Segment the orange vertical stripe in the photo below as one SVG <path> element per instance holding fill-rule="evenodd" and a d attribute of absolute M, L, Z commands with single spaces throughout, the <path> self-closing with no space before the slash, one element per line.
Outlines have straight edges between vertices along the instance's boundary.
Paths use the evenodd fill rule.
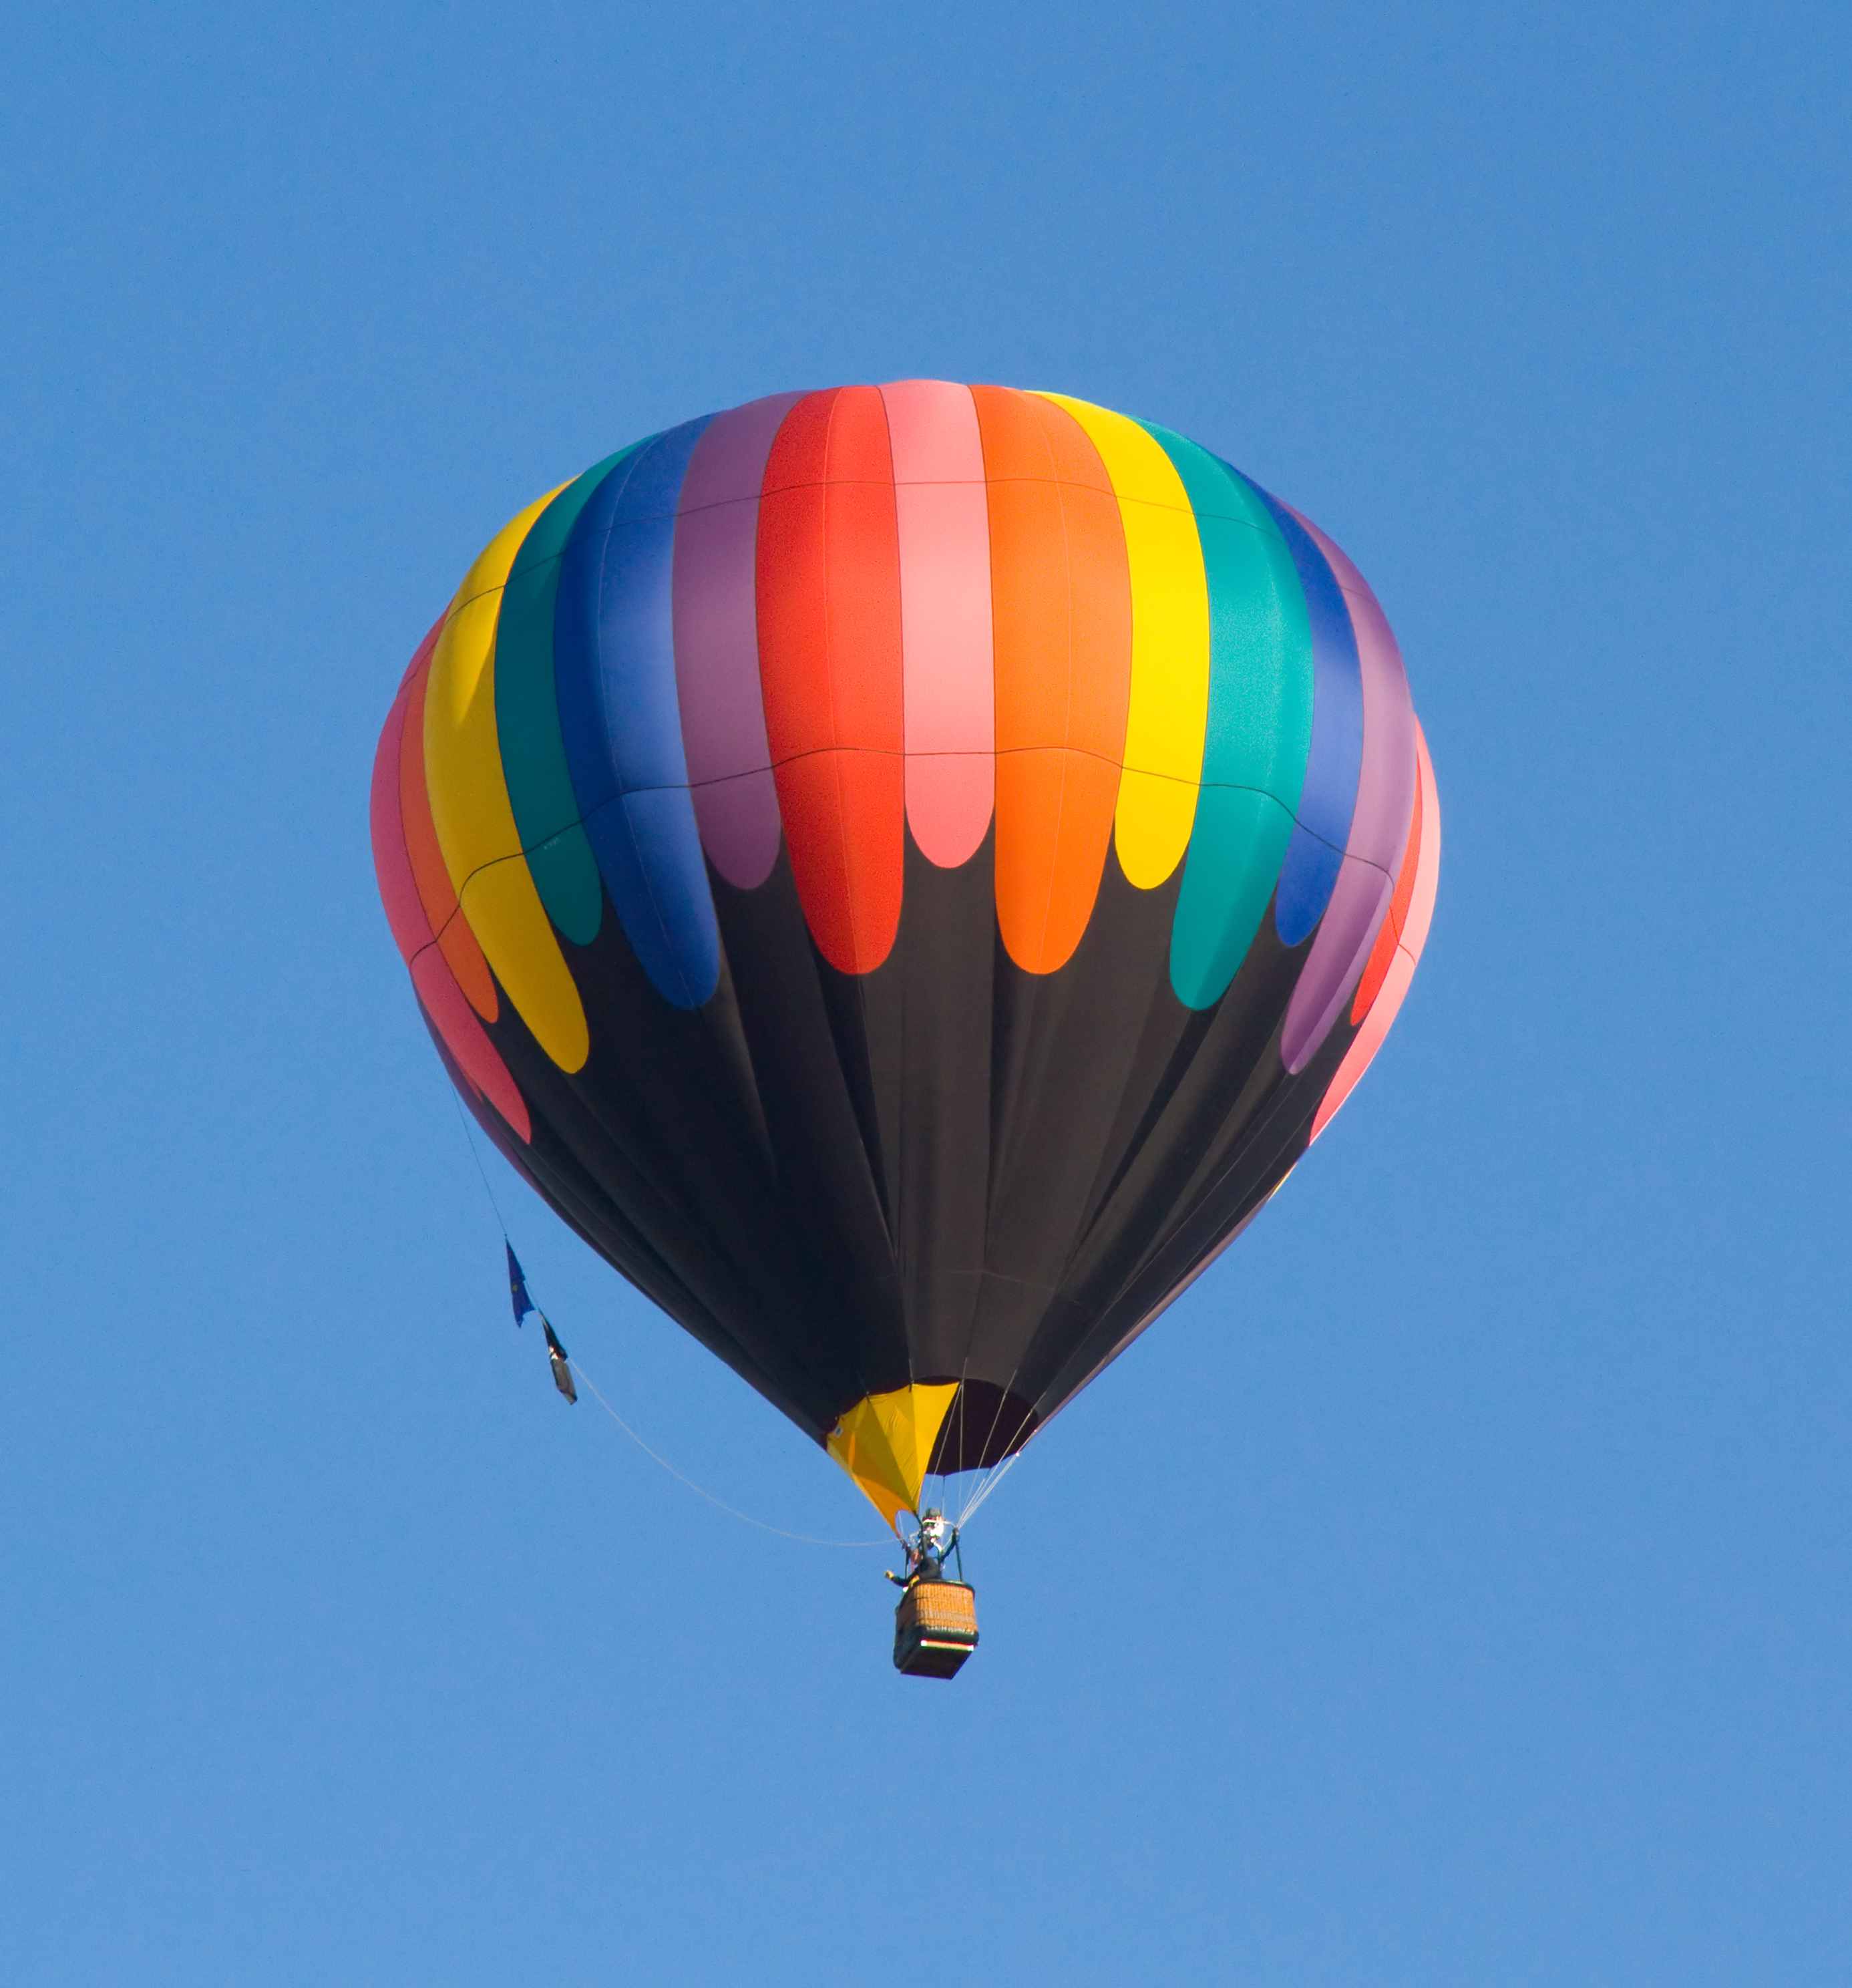
<path fill-rule="evenodd" d="M 1029 972 L 1052 973 L 1072 955 L 1092 914 L 1110 842 L 1120 784 L 1130 695 L 1132 630 L 1129 567 L 1117 495 L 1094 446 L 1074 418 L 1051 402 L 1007 388 L 974 387 L 987 480 L 995 646 L 996 784 L 995 894 L 999 928 L 1009 956 Z"/>
<path fill-rule="evenodd" d="M 424 708 L 430 666 L 428 654 L 410 684 L 400 753 L 400 812 L 407 852 L 421 903 L 441 952 L 473 1008 L 487 1021 L 497 1019 L 498 1001 L 493 979 L 475 935 L 458 910 L 458 901 L 432 822 L 424 766 Z"/>
<path fill-rule="evenodd" d="M 759 643 L 767 737 L 793 874 L 812 936 L 829 962 L 843 972 L 866 973 L 887 957 L 898 928 L 903 881 L 904 798 L 900 569 L 896 502 L 886 412 L 878 388 L 857 386 L 815 394 L 796 404 L 781 426 L 769 458 L 759 505 L 756 588 Z"/>

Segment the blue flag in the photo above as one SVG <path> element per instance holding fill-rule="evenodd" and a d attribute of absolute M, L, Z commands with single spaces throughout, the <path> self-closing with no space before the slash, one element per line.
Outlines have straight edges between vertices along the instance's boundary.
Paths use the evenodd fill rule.
<path fill-rule="evenodd" d="M 538 1310 L 527 1291 L 523 1270 L 510 1245 L 505 1245 L 512 1300 L 515 1324 L 520 1327 L 526 1314 Z"/>

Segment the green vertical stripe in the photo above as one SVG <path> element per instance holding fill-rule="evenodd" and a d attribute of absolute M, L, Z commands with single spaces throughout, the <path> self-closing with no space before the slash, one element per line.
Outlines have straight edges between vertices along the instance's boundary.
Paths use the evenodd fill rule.
<path fill-rule="evenodd" d="M 1211 673 L 1202 783 L 1173 928 L 1171 969 L 1174 990 L 1188 1007 L 1205 1008 L 1223 994 L 1245 957 L 1270 900 L 1293 828 L 1311 742 L 1313 681 L 1310 627 L 1305 598 L 1289 550 L 1261 500 L 1244 479 L 1196 445 L 1164 428 L 1145 423 L 1178 469 L 1195 512 L 1210 596 Z"/>
<path fill-rule="evenodd" d="M 589 944 L 600 929 L 603 892 L 596 860 L 581 825 L 561 733 L 554 676 L 553 627 L 561 555 L 581 512 L 603 478 L 643 445 L 640 441 L 599 462 L 559 493 L 535 522 L 519 550 L 505 591 L 498 620 L 495 658 L 495 716 L 502 766 L 520 842 L 542 904 L 558 931 L 578 945 Z"/>

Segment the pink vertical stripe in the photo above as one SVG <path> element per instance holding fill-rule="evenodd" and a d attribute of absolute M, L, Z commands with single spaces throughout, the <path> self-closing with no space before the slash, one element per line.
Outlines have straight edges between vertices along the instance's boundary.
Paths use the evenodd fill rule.
<path fill-rule="evenodd" d="M 1416 728 L 1416 742 L 1423 819 L 1422 840 L 1418 857 L 1415 886 L 1400 944 L 1414 963 L 1418 963 L 1427 942 L 1436 901 L 1441 843 L 1441 815 L 1435 779 L 1424 737 L 1418 720 Z"/>
<path fill-rule="evenodd" d="M 982 448 L 975 404 L 968 387 L 934 380 L 908 380 L 884 385 L 896 489 L 901 573 L 906 816 L 915 842 L 933 864 L 950 868 L 966 861 L 982 843 L 994 810 L 995 705 L 989 518 Z"/>
<path fill-rule="evenodd" d="M 1350 1094 L 1384 1042 L 1410 987 L 1427 938 L 1436 898 L 1441 844 L 1440 813 L 1433 771 L 1418 720 L 1415 729 L 1421 812 L 1421 842 L 1415 853 L 1414 887 L 1402 935 L 1383 985 L 1321 1100 L 1313 1121 L 1310 1139 L 1316 1140 Z"/>
<path fill-rule="evenodd" d="M 762 703 L 756 624 L 755 564 L 760 490 L 769 452 L 783 416 L 805 396 L 793 392 L 761 399 L 715 416 L 695 445 L 681 487 L 674 532 L 672 586 L 675 668 L 683 740 L 698 830 L 708 858 L 728 882 L 748 890 L 763 883 L 777 857 L 782 827 Z"/>

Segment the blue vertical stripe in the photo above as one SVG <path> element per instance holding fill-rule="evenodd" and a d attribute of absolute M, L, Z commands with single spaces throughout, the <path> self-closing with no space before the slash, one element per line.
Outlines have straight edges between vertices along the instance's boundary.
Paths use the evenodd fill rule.
<path fill-rule="evenodd" d="M 676 1006 L 696 1008 L 710 998 L 718 980 L 718 934 L 688 784 L 677 692 L 672 614 L 673 545 L 677 501 L 694 447 L 711 416 L 668 430 L 606 477 L 579 516 L 562 558 L 554 630 L 556 683 L 568 765 L 586 835 L 627 938 L 655 987 Z"/>

